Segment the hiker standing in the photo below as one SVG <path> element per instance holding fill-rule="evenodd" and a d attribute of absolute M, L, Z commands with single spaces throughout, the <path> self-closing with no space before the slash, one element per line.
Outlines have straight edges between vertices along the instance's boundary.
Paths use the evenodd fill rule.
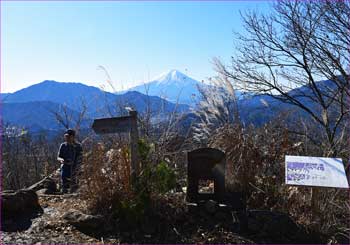
<path fill-rule="evenodd" d="M 70 188 L 70 192 L 74 192 L 77 188 L 78 181 L 77 178 L 77 174 L 81 164 L 82 160 L 82 145 L 75 140 L 75 130 L 69 129 L 64 133 L 64 138 L 65 142 L 63 142 L 60 146 L 57 159 L 61 164 L 61 179 L 62 193 L 67 193 Z"/>

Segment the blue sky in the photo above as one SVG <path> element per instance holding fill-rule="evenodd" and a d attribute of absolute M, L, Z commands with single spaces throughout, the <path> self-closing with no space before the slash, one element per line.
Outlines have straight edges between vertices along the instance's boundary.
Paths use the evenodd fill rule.
<path fill-rule="evenodd" d="M 44 80 L 54 80 L 62 82 L 78 82 L 98 87 L 106 85 L 106 75 L 98 66 L 103 65 L 110 74 L 114 85 L 117 89 L 126 88 L 146 81 L 168 70 L 177 69 L 198 80 L 205 80 L 209 77 L 215 75 L 211 62 L 212 57 L 220 57 L 227 62 L 233 54 L 234 46 L 234 38 L 233 31 L 242 32 L 242 23 L 239 11 L 245 11 L 251 9 L 266 12 L 270 11 L 271 2 L 261 1 L 247 1 L 215 2 L 202 1 L 190 2 L 81 2 L 48 2 L 42 1 L 34 2 L 5 2 L 1 1 L 1 92 L 12 92 Z"/>

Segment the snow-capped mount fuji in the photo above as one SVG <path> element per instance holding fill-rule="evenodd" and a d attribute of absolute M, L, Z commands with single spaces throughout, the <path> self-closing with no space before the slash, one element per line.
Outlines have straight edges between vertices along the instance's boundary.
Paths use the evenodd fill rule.
<path fill-rule="evenodd" d="M 158 96 L 167 100 L 174 103 L 186 104 L 190 105 L 194 103 L 197 99 L 199 95 L 199 92 L 197 88 L 198 85 L 202 85 L 202 83 L 192 78 L 177 70 L 173 69 L 168 72 L 164 73 L 153 79 L 149 82 L 131 88 L 126 91 L 135 91 L 152 96 Z"/>

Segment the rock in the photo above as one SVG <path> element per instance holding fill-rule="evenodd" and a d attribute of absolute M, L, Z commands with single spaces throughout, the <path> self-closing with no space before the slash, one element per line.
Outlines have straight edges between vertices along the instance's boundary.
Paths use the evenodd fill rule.
<path fill-rule="evenodd" d="M 51 221 L 48 221 L 48 222 L 44 224 L 44 228 L 47 229 L 55 229 L 56 225 L 56 224 Z"/>
<path fill-rule="evenodd" d="M 98 231 L 100 231 L 103 226 L 104 221 L 102 216 L 98 215 L 91 215 L 85 214 L 77 210 L 71 209 L 61 217 L 68 223 L 80 230 L 80 231 L 90 233 L 90 232 L 94 233 L 98 233 Z"/>
<path fill-rule="evenodd" d="M 187 208 L 189 213 L 195 214 L 196 212 L 197 214 L 198 209 L 199 209 L 197 204 L 195 203 L 186 203 Z"/>
<path fill-rule="evenodd" d="M 262 225 L 253 218 L 248 218 L 248 225 L 247 229 L 252 232 L 255 233 L 257 233 L 261 231 Z"/>
<path fill-rule="evenodd" d="M 228 215 L 231 215 L 223 212 L 218 212 L 215 214 L 215 218 L 220 221 L 223 222 L 228 219 Z"/>
<path fill-rule="evenodd" d="M 300 229 L 299 228 L 297 224 L 286 214 L 277 212 L 258 210 L 248 212 L 248 218 L 249 216 L 248 222 L 253 218 L 256 222 L 263 226 L 259 227 L 262 228 L 267 232 L 269 233 L 282 234 L 296 232 Z"/>
<path fill-rule="evenodd" d="M 42 212 L 42 209 L 39 203 L 37 194 L 33 190 L 29 190 L 23 189 L 25 190 L 11 191 L 6 191 L 1 194 L 1 203 L 3 218 L 6 219 L 11 218 L 15 218 L 19 216 L 35 214 Z"/>
<path fill-rule="evenodd" d="M 41 189 L 37 191 L 36 190 L 37 195 L 47 195 L 54 194 L 54 192 L 53 192 L 49 189 L 44 188 L 46 189 Z"/>
<path fill-rule="evenodd" d="M 47 177 L 42 180 L 38 182 L 27 188 L 27 189 L 35 191 L 38 191 L 42 189 L 46 189 L 47 191 L 46 195 L 47 194 L 52 194 L 56 192 L 57 192 L 56 182 L 51 178 L 49 177 Z"/>
<path fill-rule="evenodd" d="M 212 214 L 216 212 L 217 210 L 218 203 L 217 202 L 213 200 L 210 200 L 206 202 L 205 207 L 205 208 L 207 212 Z"/>
<path fill-rule="evenodd" d="M 302 230 L 291 218 L 288 214 L 283 213 L 264 210 L 251 210 L 247 212 L 247 227 L 248 231 L 257 234 L 262 237 L 268 237 L 272 239 L 271 242 L 284 243 L 296 242 L 297 243 L 307 243 L 307 235 L 306 231 Z"/>
<path fill-rule="evenodd" d="M 224 194 L 224 203 L 228 204 L 230 206 L 231 210 L 240 211 L 245 211 L 246 209 L 246 198 L 245 194 L 241 192 L 236 192 L 230 191 Z"/>
<path fill-rule="evenodd" d="M 31 226 L 31 219 L 37 216 L 43 212 L 43 211 L 39 203 L 37 194 L 32 190 L 20 190 L 16 191 L 4 191 L 1 195 L 1 215 L 2 223 L 1 230 L 11 232 L 26 230 Z"/>

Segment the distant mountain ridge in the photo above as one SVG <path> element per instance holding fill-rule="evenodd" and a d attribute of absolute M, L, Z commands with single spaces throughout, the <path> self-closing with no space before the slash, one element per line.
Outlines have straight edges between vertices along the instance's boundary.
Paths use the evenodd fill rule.
<path fill-rule="evenodd" d="M 113 94 L 105 92 L 95 87 L 89 86 L 79 83 L 62 83 L 51 80 L 46 80 L 42 82 L 9 94 L 5 97 L 3 102 L 8 103 L 21 103 L 39 101 L 48 101 L 59 104 L 65 104 L 72 109 L 77 111 L 81 110 L 82 103 L 86 104 L 88 108 L 88 114 L 92 115 L 96 114 L 99 108 L 103 107 L 106 103 L 111 101 L 115 97 Z"/>
<path fill-rule="evenodd" d="M 4 124 L 9 123 L 14 125 L 18 125 L 37 130 L 42 129 L 57 129 L 59 126 L 54 117 L 52 111 L 56 111 L 64 105 L 68 107 L 69 112 L 74 116 L 77 116 L 81 110 L 82 102 L 84 100 L 87 107 L 86 117 L 83 123 L 83 127 L 90 127 L 94 118 L 122 115 L 126 113 L 125 106 L 132 107 L 138 111 L 140 116 L 149 111 L 154 121 L 158 121 L 166 118 L 168 114 L 174 111 L 185 114 L 191 115 L 191 106 L 183 104 L 176 104 L 168 101 L 157 96 L 146 95 L 137 91 L 128 91 L 122 94 L 115 94 L 103 91 L 97 88 L 78 83 L 62 83 L 54 81 L 44 81 L 44 82 L 22 89 L 14 93 L 1 94 L 3 117 Z M 272 119 L 281 111 L 295 111 L 294 115 L 308 116 L 295 106 L 280 101 L 267 95 L 261 94 L 238 97 L 238 104 L 241 118 L 246 125 L 253 124 L 257 126 L 261 125 Z M 169 88 L 165 92 L 172 92 L 177 91 L 183 85 L 183 81 L 190 81 L 189 84 L 196 85 L 200 82 L 186 78 L 184 74 L 174 70 L 169 73 L 164 74 L 152 82 L 154 90 L 151 90 L 152 86 L 150 86 L 149 92 L 155 92 L 169 84 Z M 292 90 L 288 93 L 294 96 L 300 96 L 303 94 L 307 94 L 312 90 L 307 86 L 303 86 Z M 329 89 L 332 84 L 327 80 L 317 82 L 320 88 L 325 89 Z M 302 101 L 306 105 L 317 108 L 317 105 L 309 98 L 305 97 Z M 194 116 L 185 117 L 186 119 L 185 125 L 188 125 L 197 120 Z M 194 92 L 190 88 L 184 91 L 188 94 Z"/>
<path fill-rule="evenodd" d="M 163 99 L 152 96 L 148 97 L 137 92 L 129 92 L 118 95 L 103 91 L 100 89 L 92 86 L 88 86 L 80 83 L 63 83 L 50 80 L 47 80 L 42 82 L 17 91 L 17 92 L 6 95 L 3 101 L 5 103 L 21 103 L 39 101 L 48 101 L 59 104 L 65 104 L 69 107 L 75 110 L 81 110 L 81 103 L 84 102 L 88 108 L 88 113 L 94 115 L 99 114 L 102 109 L 113 104 L 120 103 L 124 103 L 129 106 L 133 106 L 141 111 L 143 110 L 148 99 L 150 99 L 152 103 L 155 102 L 159 107 L 159 103 L 164 103 L 166 108 L 167 109 L 171 109 L 176 106 Z M 188 106 L 180 105 L 180 109 Z"/>
<path fill-rule="evenodd" d="M 48 101 L 35 101 L 37 102 L 7 103 L 3 103 L 2 106 L 2 118 L 3 116 L 5 127 L 7 124 L 30 129 L 35 132 L 45 130 L 54 131 L 59 129 L 63 129 L 63 126 L 58 124 L 53 113 L 59 111 L 61 106 L 60 104 L 55 103 Z M 68 108 L 67 110 L 70 115 L 75 119 L 79 116 L 78 112 Z M 85 128 L 90 126 L 92 120 L 87 118 L 83 121 L 81 126 Z"/>
<path fill-rule="evenodd" d="M 284 102 L 267 94 L 246 94 L 242 97 L 238 98 L 237 104 L 241 121 L 245 126 L 252 125 L 256 127 L 259 127 L 272 120 L 276 120 L 277 116 L 281 114 L 287 124 L 293 125 L 298 120 L 301 118 L 304 120 L 313 120 L 310 115 L 299 107 L 290 103 Z M 316 115 L 321 116 L 321 107 L 312 98 L 312 87 L 305 85 L 289 91 L 289 95 L 298 97 L 299 101 L 303 104 L 312 109 L 312 110 Z M 200 122 L 201 118 L 194 113 L 188 113 L 181 118 L 179 125 L 189 125 Z M 335 84 L 329 80 L 316 81 L 317 87 L 325 93 L 329 93 L 336 88 Z M 328 95 L 323 98 L 328 98 Z"/>
<path fill-rule="evenodd" d="M 116 116 L 127 113 L 125 109 L 126 106 L 131 107 L 138 111 L 141 117 L 146 112 L 151 113 L 151 116 L 161 118 L 174 111 L 179 112 L 184 112 L 190 108 L 186 105 L 176 105 L 168 101 L 155 96 L 148 96 L 138 92 L 132 91 L 119 95 L 103 91 L 95 87 L 86 85 L 79 83 L 62 83 L 50 80 L 47 80 L 12 93 L 2 95 L 3 119 L 5 123 L 10 123 L 15 125 L 19 125 L 31 128 L 35 128 L 50 129 L 50 127 L 57 128 L 52 111 L 56 111 L 63 105 L 67 106 L 69 112 L 73 115 L 78 115 L 82 109 L 84 104 L 87 106 L 85 127 L 89 127 L 94 118 L 110 116 Z"/>

